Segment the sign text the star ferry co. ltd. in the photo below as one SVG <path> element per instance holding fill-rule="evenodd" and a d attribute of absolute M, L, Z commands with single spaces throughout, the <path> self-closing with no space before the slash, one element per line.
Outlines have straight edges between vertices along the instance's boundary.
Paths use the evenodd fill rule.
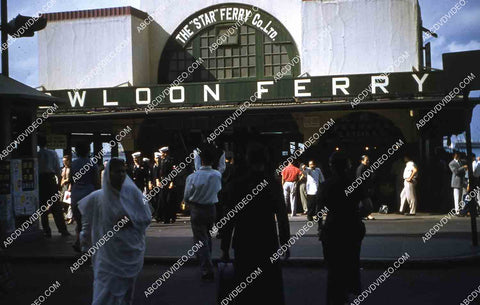
<path fill-rule="evenodd" d="M 234 80 L 199 83 L 184 83 L 174 86 L 169 84 L 140 87 L 120 87 L 47 91 L 51 95 L 63 98 L 69 101 L 64 107 L 71 109 L 86 110 L 96 108 L 137 108 L 144 107 L 159 96 L 163 97 L 157 107 L 195 106 L 230 104 L 247 100 L 256 92 L 258 102 L 264 103 L 289 100 L 293 98 L 320 99 L 352 99 L 367 90 L 372 97 L 404 97 L 438 95 L 447 90 L 443 85 L 443 72 L 421 72 L 417 73 L 403 72 L 402 73 L 380 74 L 364 74 L 337 76 L 324 76 L 304 78 L 285 78 L 277 81 L 273 80 Z"/>

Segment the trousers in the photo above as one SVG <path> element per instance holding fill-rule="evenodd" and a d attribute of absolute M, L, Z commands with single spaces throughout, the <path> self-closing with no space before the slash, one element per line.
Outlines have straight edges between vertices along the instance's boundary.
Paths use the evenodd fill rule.
<path fill-rule="evenodd" d="M 403 212 L 405 204 L 405 202 L 407 202 L 409 206 L 410 210 L 410 214 L 415 214 L 416 212 L 416 206 L 417 202 L 416 201 L 415 184 L 404 180 L 404 187 L 402 191 L 401 190 L 400 199 L 401 202 L 400 207 L 400 212 Z"/>
<path fill-rule="evenodd" d="M 308 209 L 308 215 L 307 213 L 308 220 L 314 219 L 313 218 L 313 216 L 315 216 L 317 212 L 317 195 L 307 195 Z"/>
<path fill-rule="evenodd" d="M 304 181 L 303 183 L 299 183 L 298 186 L 300 199 L 303 209 L 303 210 L 305 214 L 308 210 L 308 202 L 306 188 L 306 184 Z"/>
<path fill-rule="evenodd" d="M 54 218 L 55 223 L 59 232 L 62 233 L 67 232 L 66 224 L 64 219 L 62 206 L 60 202 L 61 199 L 53 203 L 47 211 L 41 215 L 41 222 L 44 233 L 51 234 L 48 217 L 51 212 Z M 55 174 L 39 174 L 39 197 L 41 205 L 47 205 L 47 201 L 55 195 L 58 189 L 55 178 Z"/>
<path fill-rule="evenodd" d="M 292 216 L 296 216 L 296 182 L 285 182 L 283 186 L 284 196 L 287 207 L 288 207 L 288 203 L 290 202 Z"/>
<path fill-rule="evenodd" d="M 454 202 L 455 209 L 455 213 L 457 213 L 457 215 L 460 211 L 460 203 L 462 200 L 464 192 L 464 189 L 462 188 L 453 188 Z"/>
<path fill-rule="evenodd" d="M 190 203 L 191 224 L 194 242 L 196 245 L 200 240 L 204 245 L 199 249 L 197 253 L 200 264 L 201 271 L 203 275 L 213 273 L 212 250 L 212 238 L 209 231 L 211 230 L 214 224 L 216 215 L 216 209 L 215 204 L 204 204 Z"/>

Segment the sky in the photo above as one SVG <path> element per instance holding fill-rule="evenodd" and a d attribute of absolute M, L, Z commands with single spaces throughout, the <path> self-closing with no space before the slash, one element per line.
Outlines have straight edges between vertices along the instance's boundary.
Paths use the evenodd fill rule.
<path fill-rule="evenodd" d="M 438 38 L 432 37 L 424 42 L 431 42 L 433 68 L 442 69 L 442 53 L 475 50 L 480 50 L 480 0 L 419 0 L 423 27 L 430 29 L 458 3 L 461 8 L 455 14 L 451 14 L 446 22 L 437 29 Z M 35 17 L 48 2 L 52 7 L 45 12 L 70 11 L 88 9 L 125 6 L 132 6 L 140 9 L 140 0 L 30 0 L 10 0 L 8 8 L 8 19 L 10 20 L 18 14 Z M 10 76 L 15 79 L 33 87 L 38 87 L 38 47 L 37 34 L 33 37 L 17 39 L 14 44 L 9 47 L 9 54 Z M 480 142 L 480 106 L 476 106 L 472 122 L 472 139 Z M 480 96 L 480 91 L 472 92 L 471 96 Z M 397 0 L 378 0 L 382 1 L 399 1 Z"/>

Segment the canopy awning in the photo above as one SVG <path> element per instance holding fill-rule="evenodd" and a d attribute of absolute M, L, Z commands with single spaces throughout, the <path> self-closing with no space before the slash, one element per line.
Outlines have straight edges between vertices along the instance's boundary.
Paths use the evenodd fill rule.
<path fill-rule="evenodd" d="M 68 102 L 65 99 L 48 95 L 41 92 L 35 89 L 13 79 L 0 74 L 0 101 L 13 101 L 16 103 L 21 103 L 22 105 L 41 106 L 46 106 L 55 104 L 64 104 Z"/>

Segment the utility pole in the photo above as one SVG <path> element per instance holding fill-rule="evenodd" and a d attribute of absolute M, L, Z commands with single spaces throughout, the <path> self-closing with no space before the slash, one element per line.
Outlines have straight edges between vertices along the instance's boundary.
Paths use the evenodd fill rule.
<path fill-rule="evenodd" d="M 473 173 L 472 161 L 473 157 L 472 151 L 471 136 L 471 130 L 470 126 L 473 109 L 469 102 L 469 96 L 470 90 L 468 87 L 463 90 L 463 100 L 464 106 L 467 112 L 468 117 L 466 121 L 466 140 L 467 157 L 468 177 L 468 183 L 471 191 L 476 187 L 474 178 Z M 470 198 L 470 218 L 471 222 L 472 246 L 478 246 L 478 236 L 476 219 L 477 213 L 476 211 L 477 207 L 476 201 L 478 196 L 471 196 L 474 198 Z"/>

